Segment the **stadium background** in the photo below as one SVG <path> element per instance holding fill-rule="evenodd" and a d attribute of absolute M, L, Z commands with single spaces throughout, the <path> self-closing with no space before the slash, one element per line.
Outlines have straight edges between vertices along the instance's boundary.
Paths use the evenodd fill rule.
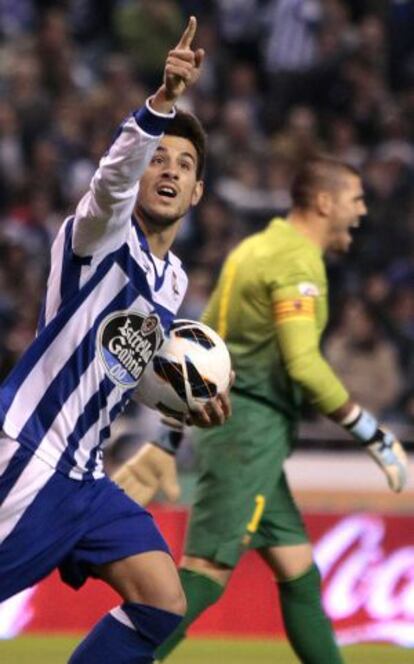
<path fill-rule="evenodd" d="M 326 353 L 357 399 L 395 428 L 413 451 L 414 399 L 414 0 L 62 0 L 1 0 L 0 11 L 0 377 L 5 376 L 34 335 L 48 267 L 50 245 L 63 218 L 73 210 L 119 122 L 158 85 L 167 48 L 176 42 L 186 18 L 191 12 L 199 18 L 198 40 L 208 55 L 201 81 L 186 98 L 185 105 L 199 116 L 210 135 L 206 194 L 198 209 L 186 219 L 175 248 L 189 272 L 190 284 L 182 316 L 198 318 L 227 252 L 241 237 L 263 227 L 271 216 L 284 213 L 289 207 L 289 183 L 296 166 L 306 155 L 321 151 L 340 157 L 362 170 L 370 213 L 355 234 L 355 242 L 349 257 L 329 258 L 331 322 L 324 341 Z M 384 563 L 383 573 L 392 587 L 389 614 L 368 619 L 377 625 L 392 616 L 394 627 L 387 627 L 390 641 L 397 621 L 414 631 L 414 589 L 413 480 L 404 496 L 389 496 L 378 471 L 340 431 L 307 411 L 299 450 L 288 465 L 299 500 L 320 538 L 362 510 L 367 517 L 365 534 L 372 531 L 371 545 L 358 534 L 346 556 L 335 561 L 348 573 L 354 551 L 369 552 L 364 571 Z M 153 431 L 154 415 L 133 405 L 116 425 L 105 457 L 110 473 Z M 194 451 L 190 435 L 180 453 L 184 505 L 191 499 Z M 7 637 L 23 627 L 10 606 L 0 608 L 0 634 Z M 206 633 L 220 633 L 224 615 L 219 614 L 205 626 Z M 181 510 L 167 516 L 181 524 Z M 376 637 L 359 632 L 357 640 Z M 328 519 L 325 531 L 316 527 Z M 356 602 L 356 582 L 350 591 Z"/>

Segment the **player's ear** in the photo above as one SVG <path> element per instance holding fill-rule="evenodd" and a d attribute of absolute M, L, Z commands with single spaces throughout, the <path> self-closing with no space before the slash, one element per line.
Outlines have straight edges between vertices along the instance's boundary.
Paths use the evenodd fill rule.
<path fill-rule="evenodd" d="M 315 198 L 315 202 L 318 212 L 324 216 L 328 216 L 332 213 L 333 199 L 331 193 L 326 191 L 321 191 L 316 194 Z"/>
<path fill-rule="evenodd" d="M 204 181 L 202 180 L 198 180 L 195 185 L 192 196 L 191 202 L 192 206 L 196 206 L 198 204 L 202 197 L 204 190 Z"/>

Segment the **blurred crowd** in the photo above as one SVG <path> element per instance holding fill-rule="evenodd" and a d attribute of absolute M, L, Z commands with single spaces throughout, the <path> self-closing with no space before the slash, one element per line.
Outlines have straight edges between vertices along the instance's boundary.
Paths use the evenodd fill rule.
<path fill-rule="evenodd" d="M 414 87 L 414 0 L 107 0 L 1 0 L 0 13 L 0 371 L 3 378 L 33 337 L 48 271 L 50 245 L 63 218 L 74 209 L 118 124 L 159 85 L 166 52 L 177 40 L 190 12 L 199 18 L 198 42 L 208 53 L 201 81 L 184 102 L 199 117 L 210 135 L 206 195 L 199 208 L 186 219 L 175 248 L 191 275 L 183 316 L 199 317 L 227 251 L 242 237 L 263 227 L 272 216 L 284 214 L 290 206 L 289 186 L 297 164 L 308 155 L 320 152 L 336 155 L 362 170 L 369 212 L 358 231 L 349 257 L 328 257 L 331 286 L 331 322 L 325 339 L 326 353 L 357 398 L 377 414 L 405 424 L 414 424 Z"/>

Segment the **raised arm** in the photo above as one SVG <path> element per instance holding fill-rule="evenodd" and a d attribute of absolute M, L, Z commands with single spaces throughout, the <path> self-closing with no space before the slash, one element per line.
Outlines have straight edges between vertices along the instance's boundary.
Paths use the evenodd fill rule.
<path fill-rule="evenodd" d="M 150 161 L 166 126 L 175 113 L 174 108 L 176 102 L 183 93 L 198 80 L 205 51 L 201 49 L 194 51 L 191 46 L 197 26 L 195 17 L 191 17 L 178 45 L 167 54 L 162 85 L 147 102 L 145 107 L 133 113 L 121 127 L 115 140 L 106 154 L 101 160 L 98 168 L 92 179 L 89 190 L 79 203 L 76 210 L 72 242 L 74 253 L 80 256 L 88 256 L 98 251 L 109 252 L 118 247 L 122 242 L 134 208 L 139 186 L 139 180 Z"/>

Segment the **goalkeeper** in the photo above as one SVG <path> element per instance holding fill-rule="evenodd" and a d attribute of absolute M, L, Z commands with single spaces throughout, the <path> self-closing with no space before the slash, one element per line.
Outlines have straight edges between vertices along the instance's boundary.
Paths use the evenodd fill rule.
<path fill-rule="evenodd" d="M 343 661 L 321 602 L 320 578 L 301 516 L 293 500 L 282 465 L 293 450 L 302 399 L 306 398 L 315 407 L 350 432 L 383 470 L 392 491 L 401 491 L 406 480 L 406 456 L 395 436 L 381 427 L 375 417 L 354 401 L 319 351 L 320 338 L 327 321 L 327 283 L 323 255 L 328 251 L 347 251 L 351 242 L 350 232 L 366 212 L 361 181 L 357 171 L 337 160 L 321 157 L 307 161 L 301 167 L 292 184 L 293 207 L 286 219 L 274 219 L 265 230 L 246 239 L 229 255 L 202 320 L 218 331 L 228 344 L 236 374 L 232 395 L 233 416 L 222 427 L 199 432 L 199 473 L 180 576 L 187 597 L 188 611 L 179 628 L 157 652 L 158 661 L 163 660 L 184 637 L 186 628 L 209 606 L 218 600 L 242 554 L 248 548 L 255 548 L 276 576 L 286 634 L 300 661 L 306 664 L 338 664 Z M 115 478 L 134 498 L 147 503 L 158 488 L 164 488 L 169 497 L 176 498 L 177 488 L 173 456 L 181 433 L 172 430 L 155 444 L 147 443 L 134 459 L 121 469 Z"/>

